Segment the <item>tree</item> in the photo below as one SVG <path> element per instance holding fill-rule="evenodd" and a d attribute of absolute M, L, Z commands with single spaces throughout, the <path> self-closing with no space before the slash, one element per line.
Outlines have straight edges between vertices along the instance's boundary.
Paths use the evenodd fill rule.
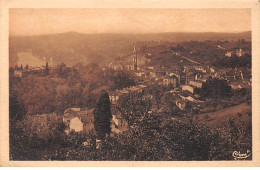
<path fill-rule="evenodd" d="M 25 68 L 26 70 L 27 72 L 29 68 L 28 64 L 27 63 Z"/>
<path fill-rule="evenodd" d="M 103 90 L 101 93 L 101 94 L 95 108 L 93 113 L 94 115 L 94 126 L 97 133 L 97 138 L 100 139 L 104 139 L 107 133 L 109 135 L 111 131 L 110 122 L 110 121 L 112 117 L 111 112 L 111 108 L 110 103 L 109 96 L 107 92 Z"/>
<path fill-rule="evenodd" d="M 140 94 L 138 95 L 134 95 L 130 92 L 128 96 L 123 98 L 119 99 L 119 105 L 117 106 L 115 106 L 121 113 L 123 117 L 127 120 L 129 125 L 137 124 L 141 122 L 148 117 L 148 112 L 151 108 L 151 103 L 150 99 L 141 99 L 142 96 Z"/>
<path fill-rule="evenodd" d="M 210 97 L 211 98 L 216 98 L 229 97 L 231 93 L 231 88 L 228 84 L 226 80 L 222 80 L 217 78 L 215 78 L 207 80 L 207 82 L 203 84 L 202 88 L 200 89 L 199 94 L 204 98 Z"/>
<path fill-rule="evenodd" d="M 10 92 L 9 103 L 9 116 L 10 122 L 15 122 L 19 120 L 21 120 L 25 117 L 26 111 L 24 105 L 20 100 L 18 97 L 18 95 L 14 93 L 15 94 L 11 93 Z"/>
<path fill-rule="evenodd" d="M 49 71 L 48 62 L 46 62 L 45 73 L 45 75 L 49 75 Z"/>

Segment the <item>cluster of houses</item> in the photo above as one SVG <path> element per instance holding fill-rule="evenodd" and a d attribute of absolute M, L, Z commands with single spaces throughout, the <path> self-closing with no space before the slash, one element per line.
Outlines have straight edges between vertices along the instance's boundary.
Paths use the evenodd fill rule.
<path fill-rule="evenodd" d="M 115 60 L 108 63 L 108 67 L 115 70 L 132 70 L 136 71 L 140 69 L 139 65 L 140 66 L 144 64 L 152 62 L 151 61 L 151 56 L 153 56 L 149 53 L 148 53 L 144 55 L 139 55 L 137 58 L 137 52 L 134 45 L 133 56 L 133 57 L 129 57 L 129 55 L 126 56 L 121 56 L 115 59 Z M 130 55 L 131 56 L 132 56 L 132 54 Z"/>
<path fill-rule="evenodd" d="M 227 81 L 233 90 L 244 88 L 249 88 L 251 85 L 251 69 L 244 68 L 226 69 L 219 69 L 212 67 L 195 64 L 187 66 L 178 65 L 174 65 L 169 68 L 148 66 L 149 67 L 141 67 L 143 64 L 151 62 L 151 54 L 149 53 L 141 57 L 137 57 L 135 49 L 134 48 L 133 57 L 121 57 L 108 64 L 108 68 L 116 70 L 131 70 L 133 74 L 137 77 L 138 81 L 137 85 L 126 88 L 113 91 L 108 91 L 109 97 L 111 103 L 112 111 L 111 129 L 112 133 L 123 133 L 129 131 L 128 122 L 119 111 L 115 109 L 120 99 L 122 99 L 130 94 L 142 96 L 144 98 L 147 96 L 151 98 L 154 97 L 146 90 L 152 85 L 156 85 L 159 87 L 167 87 L 168 92 L 174 96 L 175 100 L 175 105 L 181 110 L 185 110 L 189 103 L 194 103 L 194 108 L 204 108 L 204 101 L 200 100 L 200 96 L 198 95 L 197 90 L 203 88 L 203 85 L 208 79 L 213 78 L 223 79 Z M 43 124 L 50 121 L 62 121 L 67 127 L 65 131 L 66 133 L 75 132 L 81 132 L 85 134 L 91 134 L 95 133 L 93 109 L 77 108 L 68 108 L 62 117 L 57 118 L 57 116 L 49 114 L 47 115 L 35 115 L 35 120 L 39 120 Z M 241 49 L 234 51 L 227 51 L 225 56 L 230 57 L 234 54 L 239 57 L 243 56 L 246 52 Z M 23 70 L 17 70 L 13 74 L 21 78 Z M 176 55 L 181 55 L 180 53 L 176 53 Z M 43 70 L 43 68 L 39 68 L 38 70 Z"/>
<path fill-rule="evenodd" d="M 176 105 L 179 109 L 184 110 L 188 102 L 196 103 L 194 106 L 202 106 L 198 108 L 203 108 L 203 102 L 200 97 L 197 93 L 198 89 L 203 88 L 203 84 L 207 82 L 211 78 L 216 78 L 226 80 L 233 90 L 237 90 L 243 88 L 250 88 L 252 82 L 251 75 L 251 69 L 245 68 L 225 68 L 221 69 L 213 67 L 208 66 L 196 65 L 191 66 L 173 66 L 170 68 L 166 68 L 162 67 L 158 68 L 152 67 L 143 68 L 142 70 L 138 70 L 137 76 L 145 81 L 141 81 L 144 85 L 148 87 L 152 84 L 158 84 L 159 86 L 172 87 L 168 90 L 172 92 L 174 91 L 173 95 L 176 96 Z"/>
<path fill-rule="evenodd" d="M 65 133 L 68 134 L 71 132 L 74 132 L 86 134 L 95 134 L 93 107 L 92 109 L 80 108 L 69 108 L 64 111 L 64 115 L 62 116 L 55 113 L 47 114 L 35 115 L 31 116 L 31 120 L 33 127 L 51 127 L 50 124 L 55 124 L 57 125 L 63 123 L 65 126 Z M 124 133 L 128 131 L 128 123 L 117 111 L 116 113 L 112 113 L 111 126 L 111 132 L 114 133 L 118 134 L 120 133 Z"/>
<path fill-rule="evenodd" d="M 15 69 L 10 69 L 10 75 L 14 76 L 15 77 L 21 78 L 26 76 L 30 74 L 37 75 L 44 75 L 46 67 L 47 66 L 30 66 L 26 65 L 24 68 L 22 65 L 19 67 L 17 65 L 13 68 Z M 49 70 L 53 69 L 49 67 Z"/>
<path fill-rule="evenodd" d="M 109 96 L 111 104 L 117 104 L 118 100 L 127 96 L 131 93 L 133 95 L 144 94 L 144 93 L 147 88 L 147 86 L 142 84 L 134 86 L 132 86 L 128 88 L 125 88 L 121 90 L 111 91 L 109 92 Z"/>
<path fill-rule="evenodd" d="M 68 134 L 71 132 L 75 132 L 87 134 L 95 134 L 94 121 L 94 115 L 93 113 L 94 109 L 76 108 L 69 108 L 64 111 L 63 120 L 64 125 L 65 123 L 66 128 L 65 132 Z M 128 124 L 127 122 L 120 114 L 116 113 L 112 113 L 111 128 L 111 132 L 114 133 L 122 133 L 127 131 L 128 129 Z"/>
<path fill-rule="evenodd" d="M 117 104 L 118 100 L 129 94 L 130 92 L 134 94 L 141 94 L 145 95 L 145 89 L 150 86 L 156 84 L 159 86 L 170 87 L 169 91 L 173 92 L 172 89 L 174 89 L 174 93 L 172 93 L 176 98 L 176 105 L 179 109 L 184 110 L 188 102 L 196 103 L 196 106 L 203 106 L 203 101 L 199 100 L 200 97 L 197 93 L 198 89 L 202 89 L 203 85 L 208 79 L 213 78 L 223 79 L 227 81 L 234 91 L 235 90 L 251 86 L 251 70 L 245 69 L 218 69 L 214 67 L 204 66 L 200 64 L 196 64 L 184 66 L 180 65 L 171 66 L 170 68 L 147 66 L 149 67 L 141 67 L 140 65 L 145 64 L 140 61 L 138 64 L 138 69 L 131 69 L 137 78 L 139 84 L 135 86 L 112 92 L 109 93 L 110 100 L 112 104 Z M 241 49 L 235 51 L 235 53 L 238 57 L 242 56 L 248 52 Z M 110 65 L 112 69 L 118 70 L 125 69 L 124 67 L 120 67 L 120 69 L 114 65 Z M 134 60 L 131 62 L 129 59 L 129 63 L 133 63 L 130 65 L 135 65 Z M 232 51 L 233 56 L 234 51 Z M 226 54 L 229 52 L 228 50 Z"/>
<path fill-rule="evenodd" d="M 244 50 L 240 48 L 235 50 L 230 51 L 226 51 L 225 54 L 225 56 L 229 58 L 233 56 L 240 57 L 244 56 L 245 54 L 249 54 L 249 51 L 248 50 Z"/>

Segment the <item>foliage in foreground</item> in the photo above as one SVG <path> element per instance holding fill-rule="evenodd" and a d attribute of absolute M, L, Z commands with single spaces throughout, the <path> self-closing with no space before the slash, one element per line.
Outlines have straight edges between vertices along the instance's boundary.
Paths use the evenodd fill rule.
<path fill-rule="evenodd" d="M 100 149 L 96 149 L 94 142 L 96 136 L 88 136 L 81 134 L 77 134 L 73 133 L 69 135 L 65 135 L 60 126 L 49 125 L 45 127 L 33 129 L 28 125 L 29 121 L 25 119 L 17 122 L 11 129 L 10 144 L 10 159 L 13 160 L 116 160 L 121 161 L 125 160 L 146 161 L 172 161 L 177 160 L 181 161 L 188 160 L 233 160 L 232 152 L 236 150 L 245 151 L 248 149 L 251 150 L 251 127 L 241 120 L 235 121 L 231 118 L 228 126 L 211 132 L 206 126 L 195 123 L 188 119 L 184 119 L 180 121 L 173 120 L 161 121 L 157 116 L 149 116 L 140 124 L 133 126 L 128 133 L 115 135 L 104 140 Z M 86 147 L 81 143 L 90 140 L 91 146 Z M 37 131 L 42 133 L 33 133 Z"/>

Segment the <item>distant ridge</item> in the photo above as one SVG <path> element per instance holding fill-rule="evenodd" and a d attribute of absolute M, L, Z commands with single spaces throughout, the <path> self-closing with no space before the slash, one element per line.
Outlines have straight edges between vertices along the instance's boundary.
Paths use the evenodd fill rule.
<path fill-rule="evenodd" d="M 251 35 L 251 31 L 235 32 L 167 32 L 149 33 L 115 33 L 111 32 L 103 33 L 83 33 L 74 31 L 70 31 L 68 32 L 56 33 L 46 34 L 28 35 L 10 35 L 10 37 L 32 37 L 45 36 L 62 35 L 96 35 L 154 35 L 175 34 L 226 34 L 240 34 Z"/>
<path fill-rule="evenodd" d="M 195 33 L 191 32 L 158 33 L 136 34 L 108 33 L 92 34 L 87 34 L 75 32 L 71 32 L 52 34 L 29 36 L 10 36 L 9 40 L 10 56 L 10 65 L 16 64 L 18 60 L 17 54 L 18 52 L 31 51 L 33 55 L 40 58 L 45 58 L 47 62 L 51 58 L 55 65 L 63 62 L 68 65 L 73 65 L 76 63 L 83 63 L 85 64 L 94 63 L 102 65 L 106 64 L 110 61 L 121 55 L 132 53 L 133 46 L 135 43 L 144 44 L 144 42 L 151 42 L 155 41 L 160 42 L 166 41 L 171 42 L 198 41 L 204 41 L 208 40 L 215 41 L 236 41 L 239 39 L 244 39 L 247 41 L 251 41 L 251 31 L 245 31 L 247 32 L 235 33 L 205 33 L 199 32 Z M 140 49 L 140 45 L 136 47 Z"/>

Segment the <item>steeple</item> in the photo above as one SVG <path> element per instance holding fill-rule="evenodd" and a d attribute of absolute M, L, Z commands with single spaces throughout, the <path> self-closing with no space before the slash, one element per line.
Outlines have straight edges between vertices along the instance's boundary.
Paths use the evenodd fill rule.
<path fill-rule="evenodd" d="M 133 66 L 134 70 L 137 70 L 137 56 L 135 46 L 134 44 L 133 57 Z"/>

